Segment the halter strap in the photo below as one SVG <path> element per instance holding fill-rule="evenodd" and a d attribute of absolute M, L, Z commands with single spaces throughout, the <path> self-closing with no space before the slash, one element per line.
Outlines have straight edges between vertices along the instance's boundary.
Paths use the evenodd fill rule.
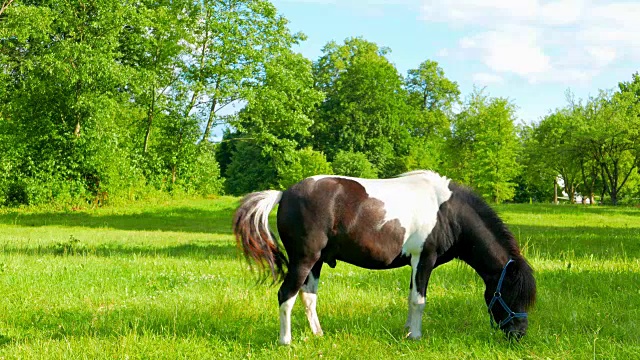
<path fill-rule="evenodd" d="M 496 290 L 492 299 L 489 304 L 488 310 L 490 317 L 491 326 L 494 328 L 501 328 L 509 322 L 516 318 L 527 318 L 527 312 L 520 313 L 516 313 L 511 310 L 507 305 L 503 299 L 501 295 L 501 289 L 502 285 L 506 272 L 507 266 L 515 260 L 510 259 L 505 265 L 502 271 Z M 494 318 L 491 310 L 496 301 L 500 303 L 508 315 L 505 319 L 498 323 Z"/>

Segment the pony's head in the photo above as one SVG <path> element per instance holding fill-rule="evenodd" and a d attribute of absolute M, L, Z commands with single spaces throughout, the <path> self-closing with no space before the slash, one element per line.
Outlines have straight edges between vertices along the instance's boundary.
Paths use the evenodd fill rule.
<path fill-rule="evenodd" d="M 504 267 L 498 278 L 493 277 L 488 281 L 484 296 L 487 303 L 491 324 L 497 328 L 501 329 L 509 339 L 513 339 L 518 340 L 525 335 L 528 327 L 528 318 L 527 311 L 535 301 L 536 289 L 535 280 L 532 274 L 534 272 L 523 257 L 514 259 L 510 259 Z"/>

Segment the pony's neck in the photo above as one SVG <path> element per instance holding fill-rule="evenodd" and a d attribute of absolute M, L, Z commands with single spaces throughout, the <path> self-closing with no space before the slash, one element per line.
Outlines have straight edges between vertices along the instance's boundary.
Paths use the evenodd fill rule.
<path fill-rule="evenodd" d="M 516 259 L 516 257 L 511 255 L 506 251 L 487 251 L 483 253 L 476 252 L 476 254 L 470 258 L 460 258 L 464 261 L 468 263 L 485 282 L 488 285 L 496 282 L 500 275 L 504 266 L 508 261 L 510 259 Z"/>
<path fill-rule="evenodd" d="M 507 247 L 505 242 L 499 240 L 497 235 L 482 222 L 478 223 L 476 222 L 473 228 L 465 229 L 463 233 L 466 238 L 461 240 L 466 244 L 462 247 L 467 251 L 462 251 L 460 258 L 472 267 L 485 282 L 488 285 L 497 280 L 505 264 L 511 259 L 517 260 L 522 256 L 518 253 L 515 253 Z"/>

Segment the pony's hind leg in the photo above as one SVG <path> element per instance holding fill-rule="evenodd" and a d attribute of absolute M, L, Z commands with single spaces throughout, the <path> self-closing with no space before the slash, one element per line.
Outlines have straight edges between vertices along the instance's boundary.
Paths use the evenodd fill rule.
<path fill-rule="evenodd" d="M 306 315 L 309 322 L 312 333 L 319 336 L 323 335 L 323 331 L 322 331 L 316 310 L 317 300 L 317 293 L 321 269 L 323 264 L 321 260 L 318 260 L 311 270 L 305 282 L 300 291 L 300 292 L 305 308 Z"/>
<path fill-rule="evenodd" d="M 298 293 L 301 288 L 311 269 L 319 257 L 311 259 L 306 258 L 298 262 L 290 262 L 288 271 L 278 293 L 278 298 L 280 306 L 279 316 L 280 318 L 280 335 L 279 340 L 281 345 L 289 345 L 291 342 L 291 312 L 296 300 Z"/>

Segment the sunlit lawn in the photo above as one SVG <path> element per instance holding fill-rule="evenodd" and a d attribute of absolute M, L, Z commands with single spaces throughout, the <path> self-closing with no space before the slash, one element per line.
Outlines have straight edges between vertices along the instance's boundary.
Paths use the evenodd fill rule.
<path fill-rule="evenodd" d="M 529 334 L 519 343 L 511 343 L 491 330 L 482 295 L 482 282 L 469 267 L 457 260 L 436 269 L 429 285 L 422 341 L 403 339 L 409 268 L 385 271 L 367 271 L 340 262 L 335 269 L 325 267 L 321 280 L 318 310 L 325 337 L 313 338 L 300 304 L 294 309 L 292 347 L 278 347 L 277 286 L 257 285 L 244 259 L 239 256 L 231 232 L 231 215 L 238 199 L 227 197 L 214 200 L 195 200 L 69 212 L 41 210 L 0 210 L 0 357 L 13 358 L 302 358 L 386 359 L 391 358 L 610 358 L 629 359 L 640 355 L 640 209 L 541 205 L 502 205 L 497 208 L 519 240 L 524 252 L 536 271 L 538 303 L 531 312 Z"/>

